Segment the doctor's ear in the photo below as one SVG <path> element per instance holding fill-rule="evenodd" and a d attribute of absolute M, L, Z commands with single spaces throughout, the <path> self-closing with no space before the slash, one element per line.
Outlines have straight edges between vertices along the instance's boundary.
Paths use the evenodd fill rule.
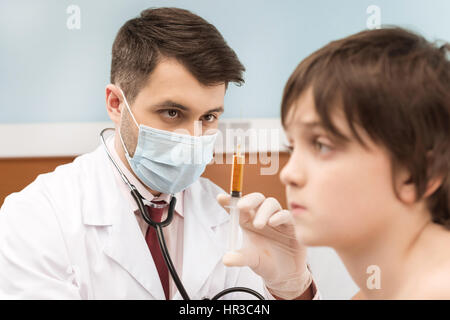
<path fill-rule="evenodd" d="M 108 84 L 106 87 L 106 106 L 108 114 L 111 120 L 117 125 L 119 124 L 121 117 L 121 106 L 123 101 L 121 93 L 117 86 L 116 86 L 112 84 Z"/>

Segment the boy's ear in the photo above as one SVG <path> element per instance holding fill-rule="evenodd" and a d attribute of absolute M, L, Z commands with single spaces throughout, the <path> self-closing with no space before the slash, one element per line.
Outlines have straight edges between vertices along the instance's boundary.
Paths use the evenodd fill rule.
<path fill-rule="evenodd" d="M 411 175 L 408 170 L 402 169 L 397 175 L 395 184 L 397 192 L 399 197 L 403 202 L 408 204 L 412 204 L 417 201 L 417 196 L 416 194 L 417 190 L 416 185 L 412 182 Z M 430 196 L 443 184 L 444 178 L 442 175 L 436 175 L 428 180 L 425 191 L 422 197 L 426 198 Z M 429 165 L 429 167 L 431 166 L 432 156 L 430 153 L 427 153 L 427 157 Z M 431 174 L 430 170 L 427 171 L 429 177 Z"/>
<path fill-rule="evenodd" d="M 444 180 L 442 176 L 439 176 L 429 180 L 428 182 L 426 190 L 424 194 L 424 198 L 431 196 L 443 183 Z"/>
<path fill-rule="evenodd" d="M 397 173 L 395 179 L 396 179 L 395 184 L 396 191 L 398 196 L 401 201 L 407 204 L 413 204 L 417 199 L 416 190 L 416 186 L 413 182 L 410 174 L 408 170 L 404 169 Z"/>
<path fill-rule="evenodd" d="M 435 161 L 432 151 L 428 151 L 426 155 L 427 159 L 428 166 L 427 175 L 429 177 L 431 177 L 428 182 L 423 197 L 426 198 L 430 196 L 443 184 L 444 180 L 444 175 L 442 174 L 436 174 L 431 168 L 436 164 Z"/>

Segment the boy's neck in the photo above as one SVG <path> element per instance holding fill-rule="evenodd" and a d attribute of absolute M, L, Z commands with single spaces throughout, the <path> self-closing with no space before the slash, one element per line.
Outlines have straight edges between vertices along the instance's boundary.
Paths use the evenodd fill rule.
<path fill-rule="evenodd" d="M 381 232 L 376 233 L 371 237 L 367 237 L 357 245 L 352 245 L 347 248 L 335 248 L 351 276 L 363 294 L 367 299 L 390 299 L 395 298 L 402 294 L 402 289 L 410 283 L 415 274 L 414 269 L 416 267 L 415 263 L 411 263 L 417 255 L 417 248 L 424 248 L 421 244 L 424 240 L 424 235 L 432 224 L 429 211 L 424 211 L 414 210 L 415 212 L 409 210 L 400 214 L 386 225 Z"/>

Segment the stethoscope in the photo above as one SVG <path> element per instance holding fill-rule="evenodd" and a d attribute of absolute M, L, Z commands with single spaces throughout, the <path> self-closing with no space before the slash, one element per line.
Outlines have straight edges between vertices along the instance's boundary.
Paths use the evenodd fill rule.
<path fill-rule="evenodd" d="M 100 132 L 101 141 L 105 148 L 107 155 L 116 168 L 125 184 L 129 187 L 132 196 L 138 206 L 141 215 L 146 223 L 150 226 L 156 229 L 156 233 L 163 257 L 176 286 L 181 295 L 184 300 L 191 300 L 185 289 L 177 273 L 169 254 L 163 232 L 162 228 L 168 226 L 171 222 L 173 218 L 176 201 L 176 197 L 171 193 L 169 204 L 158 204 L 146 201 L 151 208 L 164 208 L 168 206 L 168 211 L 167 216 L 162 222 L 156 222 L 152 220 L 148 213 L 143 201 L 144 199 L 133 184 L 131 184 L 127 177 L 123 173 L 109 151 L 103 134 L 107 130 L 116 130 L 112 128 L 105 128 Z M 210 299 L 211 300 L 216 300 L 227 294 L 234 292 L 246 292 L 255 296 L 260 300 L 264 300 L 263 296 L 257 292 L 249 288 L 241 287 L 234 287 L 223 290 Z M 209 301 L 208 297 L 204 299 Z"/>

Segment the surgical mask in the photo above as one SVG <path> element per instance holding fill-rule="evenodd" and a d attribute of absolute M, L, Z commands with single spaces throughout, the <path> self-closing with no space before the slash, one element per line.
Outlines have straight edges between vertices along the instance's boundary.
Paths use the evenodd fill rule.
<path fill-rule="evenodd" d="M 173 194 L 181 191 L 185 189 L 199 178 L 204 171 L 206 166 L 213 158 L 214 145 L 218 133 L 211 135 L 195 136 L 187 135 L 153 128 L 143 125 L 138 124 L 134 116 L 122 90 L 121 90 L 125 104 L 139 131 L 137 145 L 133 157 L 130 156 L 124 143 L 119 128 L 119 135 L 125 152 L 126 158 L 130 165 L 133 171 L 142 182 L 153 190 L 168 194 Z"/>

